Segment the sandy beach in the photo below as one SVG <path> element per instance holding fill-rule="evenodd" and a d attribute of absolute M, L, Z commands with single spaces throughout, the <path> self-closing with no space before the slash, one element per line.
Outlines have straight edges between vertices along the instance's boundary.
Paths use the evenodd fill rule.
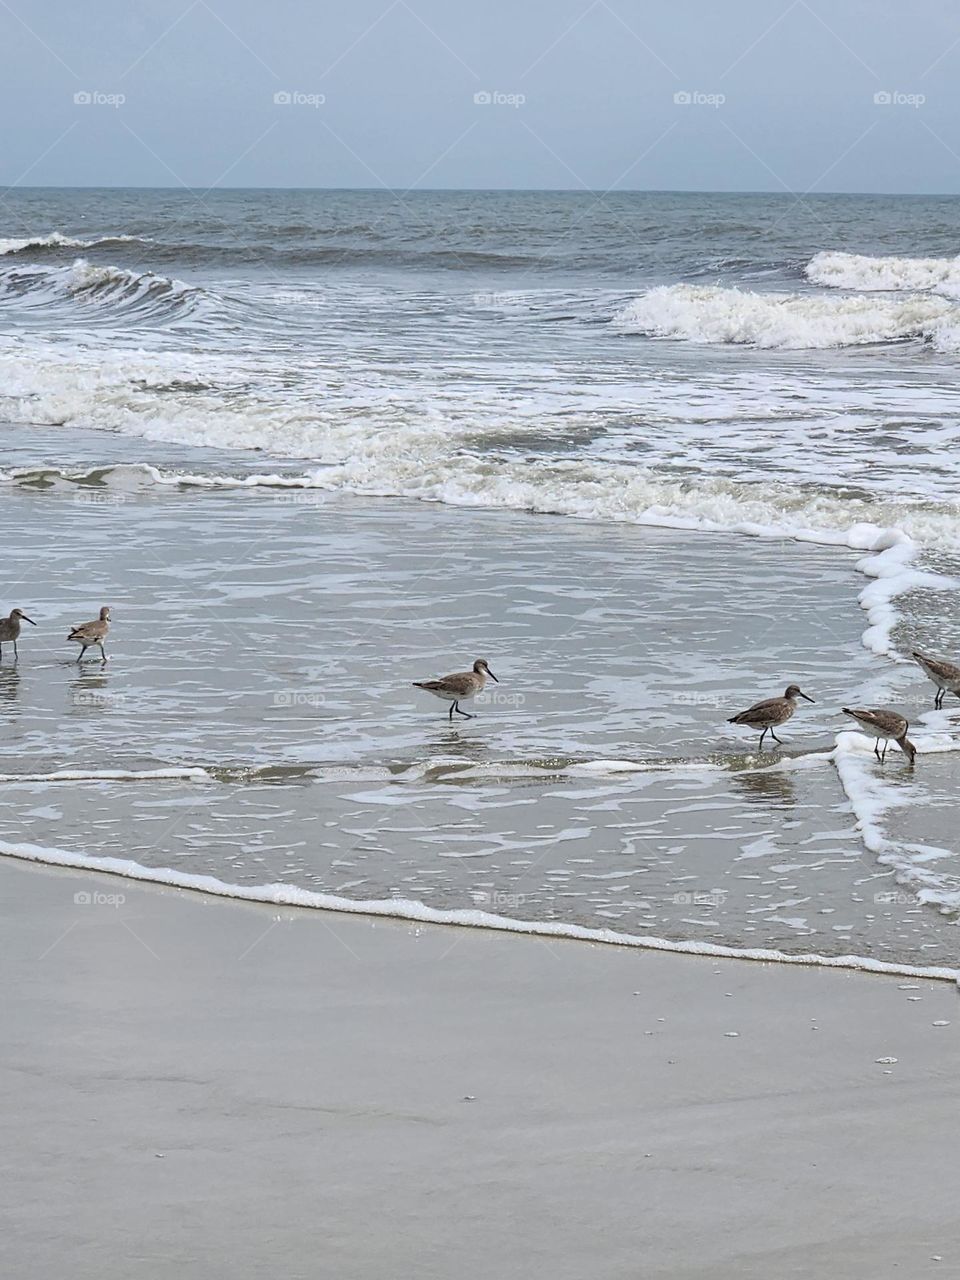
<path fill-rule="evenodd" d="M 5 863 L 0 867 L 7 988 L 2 1199 L 8 1229 L 6 1273 L 20 1280 L 239 1277 L 501 1276 L 726 1278 L 828 1276 L 833 1280 L 947 1274 L 960 1256 L 954 1189 L 960 1165 L 949 1124 L 958 1098 L 958 996 L 953 984 L 625 951 L 608 947 L 228 902 L 116 878 Z"/>

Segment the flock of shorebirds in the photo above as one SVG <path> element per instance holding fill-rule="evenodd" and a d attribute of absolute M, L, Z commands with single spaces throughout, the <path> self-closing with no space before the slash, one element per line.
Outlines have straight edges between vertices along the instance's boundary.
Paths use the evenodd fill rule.
<path fill-rule="evenodd" d="M 889 708 L 855 708 L 843 707 L 842 712 L 857 722 L 863 732 L 875 739 L 874 753 L 882 764 L 890 741 L 895 741 L 912 765 L 918 751 L 908 737 L 909 722 L 901 713 Z M 761 730 L 758 750 L 762 750 L 764 738 L 768 732 L 777 743 L 781 742 L 773 730 L 794 715 L 798 698 L 815 701 L 794 685 L 789 685 L 783 697 L 764 700 L 731 718 L 727 722 Z M 934 701 L 935 709 L 942 709 L 944 696 L 949 692 L 960 698 L 960 665 L 932 657 L 916 650 L 910 655 L 937 689 Z"/>
<path fill-rule="evenodd" d="M 110 608 L 104 605 L 100 610 L 98 619 L 81 624 L 71 630 L 67 638 L 81 646 L 77 661 L 81 661 L 87 649 L 96 645 L 100 649 L 101 661 L 105 662 L 107 658 L 103 643 L 108 633 L 110 625 Z M 14 608 L 6 619 L 0 619 L 0 660 L 4 643 L 13 643 L 15 661 L 19 657 L 17 642 L 21 632 L 21 623 L 26 622 L 33 626 L 38 625 L 19 608 Z"/>
<path fill-rule="evenodd" d="M 908 739 L 909 722 L 903 715 L 889 708 L 844 708 L 843 713 L 855 720 L 864 732 L 875 739 L 874 754 L 883 763 L 890 740 L 895 742 L 913 764 L 917 753 L 915 745 Z M 477 658 L 471 671 L 455 673 L 434 680 L 413 682 L 415 686 L 449 703 L 448 718 L 452 721 L 454 713 L 473 719 L 460 705 L 482 692 L 488 677 L 498 683 L 486 660 Z M 774 731 L 794 715 L 800 698 L 815 702 L 796 685 L 791 683 L 786 689 L 783 696 L 760 701 L 729 719 L 729 723 L 761 731 L 758 750 L 762 750 L 768 732 L 775 742 L 782 743 Z M 947 691 L 960 697 L 960 666 L 914 651 L 912 656 L 937 689 L 934 705 L 939 710 Z"/>
<path fill-rule="evenodd" d="M 454 673 L 432 680 L 412 682 L 419 688 L 449 704 L 448 719 L 452 722 L 454 713 L 468 719 L 476 718 L 459 706 L 482 692 L 488 678 L 499 683 L 485 659 L 475 660 L 471 671 Z M 889 708 L 844 708 L 843 713 L 855 720 L 864 732 L 875 739 L 874 754 L 883 763 L 890 740 L 895 742 L 913 764 L 917 751 L 908 737 L 909 723 L 903 715 Z M 775 742 L 782 745 L 774 730 L 794 716 L 800 698 L 815 702 L 796 685 L 791 683 L 782 696 L 760 701 L 729 719 L 728 723 L 760 731 L 758 750 L 762 750 L 768 732 Z M 960 697 L 960 666 L 914 651 L 912 657 L 937 689 L 933 707 L 940 709 L 947 691 Z M 76 662 L 81 662 L 88 648 L 99 647 L 101 662 L 107 661 L 104 645 L 110 626 L 110 607 L 102 606 L 97 619 L 81 624 L 70 631 L 67 639 L 82 646 Z M 3 644 L 12 642 L 15 659 L 19 658 L 17 645 L 22 621 L 37 626 L 20 608 L 14 608 L 6 619 L 0 619 L 0 660 L 3 655 Z"/>

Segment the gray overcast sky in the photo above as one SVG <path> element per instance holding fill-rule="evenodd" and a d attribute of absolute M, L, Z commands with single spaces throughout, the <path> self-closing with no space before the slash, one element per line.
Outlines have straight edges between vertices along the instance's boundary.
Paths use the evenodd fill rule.
<path fill-rule="evenodd" d="M 6 119 L 0 178 L 7 185 L 475 187 L 960 192 L 960 5 L 952 0 L 542 0 L 152 0 L 0 0 L 0 96 Z M 273 101 L 285 91 L 301 98 L 286 104 Z M 126 98 L 115 106 L 96 95 Z M 474 102 L 485 91 L 499 99 Z"/>

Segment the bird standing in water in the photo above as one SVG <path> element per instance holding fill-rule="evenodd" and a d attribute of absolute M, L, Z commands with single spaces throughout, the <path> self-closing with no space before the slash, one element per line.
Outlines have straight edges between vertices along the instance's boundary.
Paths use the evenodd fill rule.
<path fill-rule="evenodd" d="M 6 619 L 0 619 L 0 658 L 2 658 L 2 644 L 13 642 L 15 660 L 18 660 L 17 640 L 21 630 L 21 621 L 25 621 L 34 626 L 38 625 L 19 608 L 14 608 Z"/>
<path fill-rule="evenodd" d="M 451 704 L 448 716 L 451 722 L 455 711 L 465 718 L 476 718 L 460 708 L 459 703 L 470 699 L 483 690 L 488 675 L 495 683 L 500 683 L 490 669 L 485 659 L 477 659 L 474 663 L 471 671 L 451 674 L 434 680 L 413 683 L 414 687 L 418 687 Z"/>
<path fill-rule="evenodd" d="M 860 727 L 866 734 L 875 738 L 874 753 L 883 764 L 889 740 L 893 739 L 913 765 L 917 752 L 915 745 L 906 737 L 910 725 L 906 718 L 897 712 L 887 709 L 859 709 L 843 708 L 844 714 L 856 720 Z M 880 740 L 885 741 L 882 754 L 879 749 Z"/>
<path fill-rule="evenodd" d="M 775 742 L 783 744 L 775 734 L 774 729 L 792 717 L 797 708 L 797 698 L 803 698 L 813 704 L 814 700 L 800 690 L 798 686 L 790 684 L 782 697 L 769 699 L 757 703 L 746 710 L 729 719 L 728 723 L 740 725 L 761 730 L 760 742 L 757 750 L 762 750 L 764 738 L 769 731 Z"/>
<path fill-rule="evenodd" d="M 68 640 L 78 643 L 82 646 L 77 662 L 81 661 L 87 648 L 96 645 L 100 648 L 102 662 L 107 662 L 107 657 L 103 645 L 110 626 L 110 609 L 107 605 L 100 608 L 99 619 L 84 623 L 74 628 L 68 636 Z"/>
<path fill-rule="evenodd" d="M 934 658 L 914 650 L 911 655 L 937 689 L 934 705 L 936 709 L 941 709 L 945 692 L 949 691 L 960 698 L 960 666 L 941 659 Z"/>

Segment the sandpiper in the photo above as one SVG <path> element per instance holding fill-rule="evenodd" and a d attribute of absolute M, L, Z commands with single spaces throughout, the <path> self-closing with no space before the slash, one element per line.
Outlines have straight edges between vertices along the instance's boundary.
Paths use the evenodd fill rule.
<path fill-rule="evenodd" d="M 944 695 L 947 690 L 960 697 L 960 666 L 943 660 L 934 658 L 914 650 L 911 655 L 937 689 L 934 705 L 936 709 L 942 708 Z"/>
<path fill-rule="evenodd" d="M 6 619 L 0 619 L 0 658 L 2 658 L 2 644 L 12 642 L 14 647 L 15 660 L 18 659 L 17 639 L 21 630 L 21 621 L 25 621 L 34 626 L 38 625 L 19 608 L 14 608 Z"/>
<path fill-rule="evenodd" d="M 855 720 L 866 734 L 876 739 L 874 753 L 880 761 L 884 761 L 889 740 L 894 739 L 913 765 L 916 754 L 916 746 L 906 737 L 909 727 L 907 719 L 897 712 L 887 709 L 858 709 L 844 707 L 842 712 Z M 884 745 L 882 755 L 878 743 L 884 740 Z"/>
<path fill-rule="evenodd" d="M 77 662 L 81 661 L 87 648 L 96 645 L 100 648 L 102 661 L 108 660 L 102 644 L 109 630 L 110 622 L 110 609 L 107 605 L 100 608 L 99 619 L 84 623 L 74 628 L 68 636 L 68 640 L 78 643 L 82 646 Z"/>
<path fill-rule="evenodd" d="M 500 683 L 490 669 L 485 659 L 477 659 L 474 663 L 471 671 L 451 674 L 435 680 L 412 683 L 416 686 L 451 704 L 448 717 L 451 721 L 455 711 L 465 718 L 476 718 L 460 708 L 459 703 L 472 698 L 483 690 L 488 675 L 496 683 Z"/>
<path fill-rule="evenodd" d="M 728 723 L 741 725 L 762 730 L 758 750 L 762 750 L 764 738 L 768 731 L 775 741 L 782 744 L 780 739 L 775 735 L 774 729 L 792 717 L 797 707 L 797 699 L 801 697 L 813 704 L 814 700 L 800 690 L 798 686 L 791 684 L 785 691 L 783 697 L 768 699 L 757 703 L 746 710 L 729 719 Z"/>

